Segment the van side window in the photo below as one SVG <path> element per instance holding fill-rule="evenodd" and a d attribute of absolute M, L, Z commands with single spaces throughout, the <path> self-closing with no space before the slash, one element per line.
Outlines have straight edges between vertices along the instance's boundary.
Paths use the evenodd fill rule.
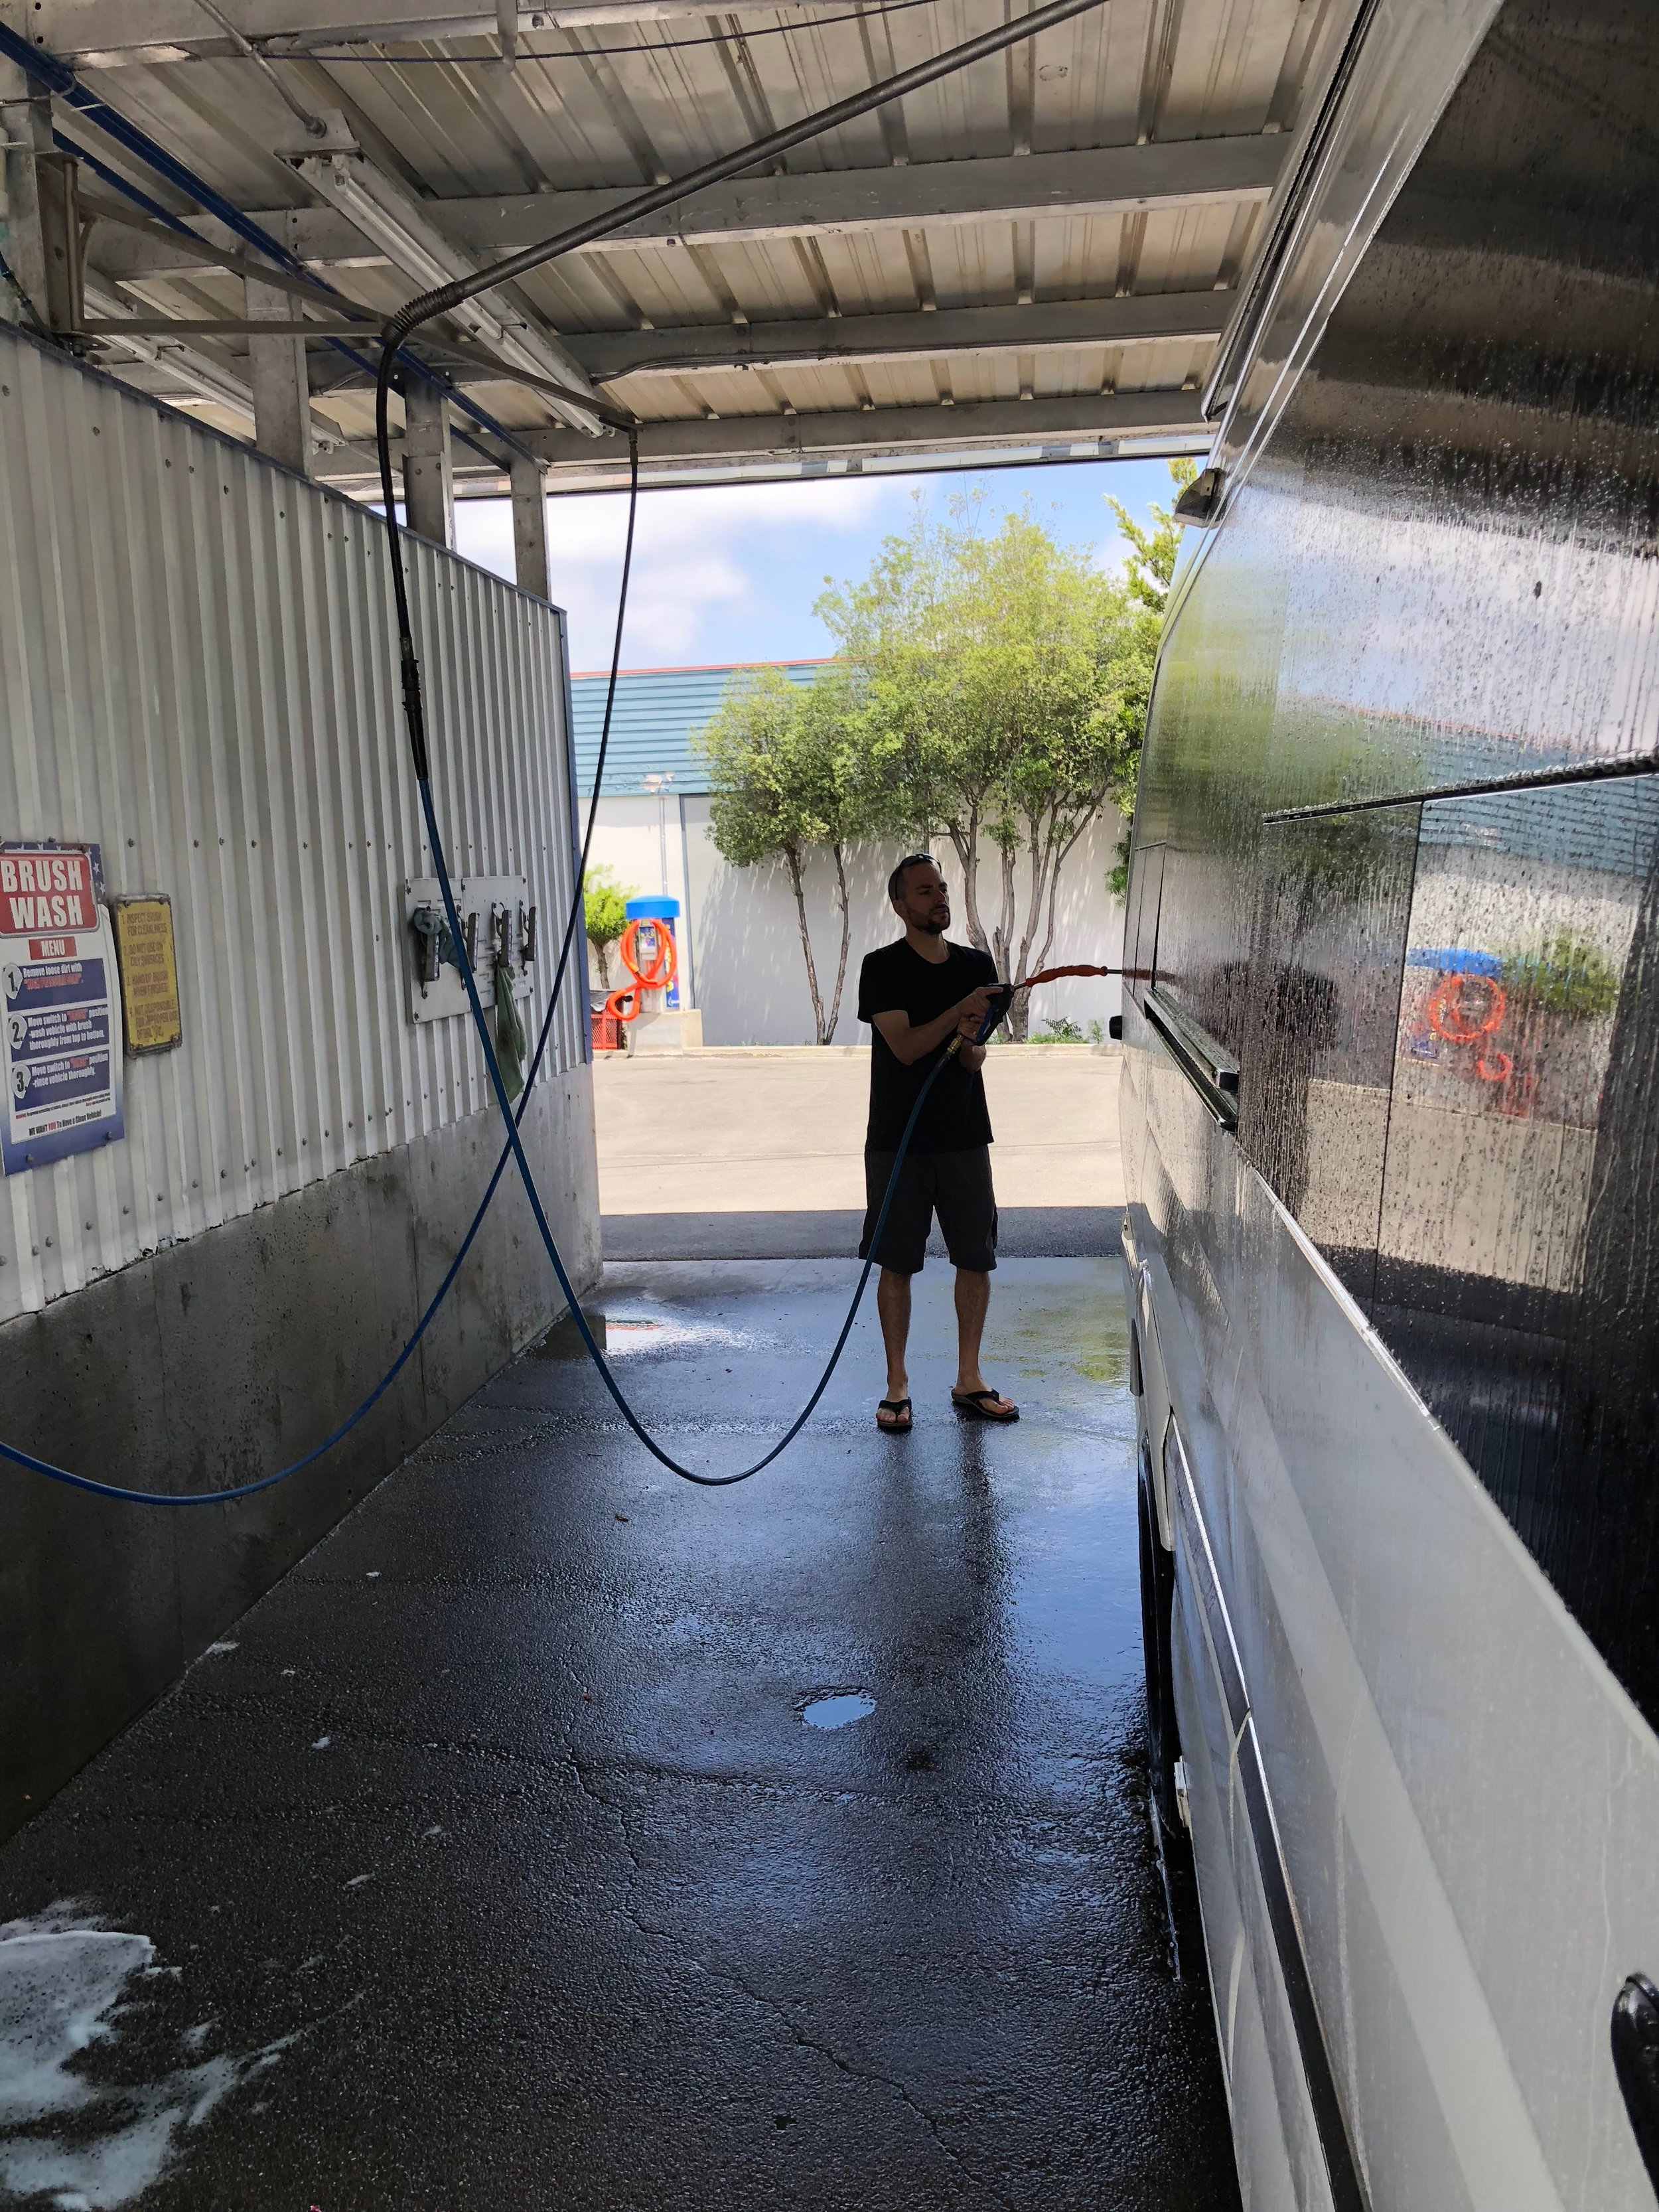
<path fill-rule="evenodd" d="M 1361 1303 L 1401 1365 L 1649 1719 L 1659 1725 L 1659 776 L 1644 775 L 1424 802 L 1265 824 L 1240 1060 L 1240 1145 Z"/>
<path fill-rule="evenodd" d="M 1409 805 L 1265 825 L 1260 850 L 1261 876 L 1240 1040 L 1240 1143 L 1263 1176 L 1363 1304 L 1373 1297 L 1400 992 L 1411 904 L 1419 808 Z"/>
<path fill-rule="evenodd" d="M 1374 1317 L 1390 1348 L 1649 1719 L 1659 1722 L 1659 778 L 1645 776 L 1425 803 L 1408 936 L 1387 1149 Z"/>

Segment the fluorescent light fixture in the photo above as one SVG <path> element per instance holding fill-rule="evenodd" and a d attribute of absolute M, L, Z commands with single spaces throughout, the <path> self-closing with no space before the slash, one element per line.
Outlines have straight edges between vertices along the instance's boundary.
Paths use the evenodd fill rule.
<path fill-rule="evenodd" d="M 416 202 L 361 153 L 334 152 L 290 157 L 299 175 L 423 289 L 431 289 L 476 272 L 477 264 L 440 231 Z M 592 397 L 592 385 L 579 364 L 550 336 L 531 326 L 497 291 L 466 302 L 453 313 L 453 320 L 507 364 L 566 386 L 574 395 L 570 407 L 546 395 L 548 405 L 569 426 L 598 435 L 600 427 L 593 413 L 580 406 L 580 398 Z"/>

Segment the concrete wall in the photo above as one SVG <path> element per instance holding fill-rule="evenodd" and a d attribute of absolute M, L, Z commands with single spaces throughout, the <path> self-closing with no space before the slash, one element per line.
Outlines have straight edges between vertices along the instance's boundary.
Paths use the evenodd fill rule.
<path fill-rule="evenodd" d="M 160 1252 L 0 1328 L 7 1439 L 39 1455 L 124 1486 L 179 1492 L 223 1487 L 276 1468 L 325 1436 L 392 1361 L 447 1267 L 498 1156 L 498 1123 L 482 1114 L 325 1178 L 258 1212 Z M 10 1832 L 319 1539 L 367 1490 L 563 1310 L 521 1189 L 510 1174 L 455 1289 L 404 1373 L 361 1425 L 325 1460 L 285 1483 L 236 1505 L 158 1509 L 106 1503 L 14 1469 L 0 1472 L 0 1836 Z M 582 1285 L 596 1279 L 599 1261 L 590 1072 L 586 1066 L 539 1085 L 526 1121 L 528 1146 L 567 1264 Z"/>
<path fill-rule="evenodd" d="M 673 895 L 690 915 L 690 968 L 706 1045 L 798 1044 L 812 1042 L 812 1016 L 793 891 L 781 863 L 733 870 L 720 857 L 708 834 L 709 799 L 697 796 L 601 799 L 593 857 L 636 891 Z M 1061 876 L 1052 963 L 1115 963 L 1120 957 L 1123 910 L 1105 888 L 1122 828 L 1115 811 L 1093 824 L 1068 857 Z M 858 971 L 863 955 L 897 934 L 884 884 L 898 848 L 885 846 L 854 848 L 848 866 L 853 927 L 836 1042 L 867 1042 L 869 1032 L 854 1020 Z M 809 922 L 825 1006 L 833 994 L 839 933 L 833 866 L 827 854 L 814 854 L 806 874 Z M 1074 980 L 1042 988 L 1034 995 L 1033 1031 L 1051 1017 L 1064 1016 L 1084 1028 L 1119 1011 L 1119 986 L 1115 981 Z M 955 894 L 954 937 L 967 941 L 956 856 L 942 839 L 937 848 Z M 981 871 L 988 904 L 995 881 Z M 612 984 L 624 980 L 613 956 Z"/>

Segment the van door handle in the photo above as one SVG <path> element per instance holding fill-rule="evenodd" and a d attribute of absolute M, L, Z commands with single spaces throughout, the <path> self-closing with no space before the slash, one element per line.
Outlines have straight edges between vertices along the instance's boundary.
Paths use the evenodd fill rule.
<path fill-rule="evenodd" d="M 1650 2180 L 1659 2191 L 1659 1990 L 1647 1976 L 1634 1972 L 1627 1978 L 1614 2002 L 1610 2027 L 1613 2062 L 1631 2124 Z"/>

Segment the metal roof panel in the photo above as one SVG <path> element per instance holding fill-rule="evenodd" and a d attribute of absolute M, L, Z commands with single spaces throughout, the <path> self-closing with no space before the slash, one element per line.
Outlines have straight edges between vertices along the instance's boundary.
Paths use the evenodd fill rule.
<path fill-rule="evenodd" d="M 780 234 L 739 210 L 732 235 L 617 246 L 577 256 L 525 280 L 523 295 L 554 332 L 587 333 L 908 312 L 1212 289 L 1236 283 L 1260 213 L 1261 186 L 1209 202 L 1095 215 L 972 216 L 972 204 L 881 223 L 881 179 L 917 165 L 1136 148 L 1176 161 L 1182 143 L 1279 130 L 1293 116 L 1307 0 L 1117 0 L 794 150 L 782 167 L 801 179 L 854 170 L 870 180 L 806 233 Z M 684 15 L 527 33 L 509 73 L 492 38 L 417 40 L 273 63 L 303 102 L 342 110 L 362 149 L 445 227 L 445 202 L 549 198 L 548 231 L 561 221 L 559 193 L 636 187 L 671 174 L 1005 21 L 1005 0 L 936 0 L 835 21 L 760 6 L 721 17 Z M 1207 338 L 864 362 L 641 376 L 611 386 L 647 422 L 866 407 L 876 449 L 882 410 L 970 398 L 1118 390 L 1176 392 L 1209 366 Z M 225 56 L 100 69 L 96 88 L 242 208 L 267 210 L 311 206 L 310 190 L 275 149 L 295 144 L 298 126 L 258 62 Z M 236 279 L 195 275 L 140 294 L 186 316 L 236 312 Z M 367 240 L 349 264 L 349 289 L 387 309 L 418 287 Z M 339 386 L 338 356 L 314 353 L 319 400 L 356 439 L 369 428 L 366 392 Z M 549 410 L 532 392 L 489 382 L 486 405 L 509 428 L 545 426 Z M 246 370 L 246 349 L 234 342 L 220 356 Z"/>

